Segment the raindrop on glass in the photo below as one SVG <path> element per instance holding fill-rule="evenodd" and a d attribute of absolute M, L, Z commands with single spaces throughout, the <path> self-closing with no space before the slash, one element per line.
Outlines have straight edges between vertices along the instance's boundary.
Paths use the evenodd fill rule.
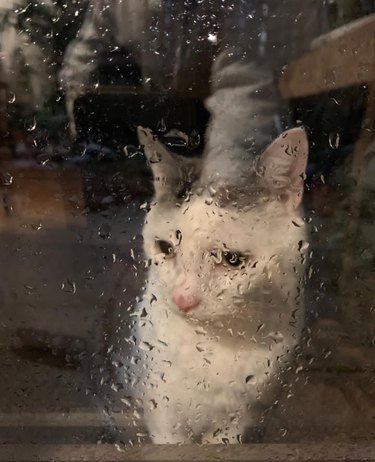
<path fill-rule="evenodd" d="M 13 176 L 11 173 L 7 172 L 0 174 L 0 185 L 3 186 L 11 186 L 13 182 Z"/>
<path fill-rule="evenodd" d="M 105 223 L 99 227 L 98 234 L 102 239 L 109 239 L 111 236 L 111 228 L 109 224 Z"/>
<path fill-rule="evenodd" d="M 248 384 L 255 384 L 255 376 L 253 375 L 248 375 L 245 379 L 245 383 Z"/>
<path fill-rule="evenodd" d="M 34 118 L 31 124 L 27 126 L 26 125 L 26 130 L 30 132 L 35 130 L 37 125 L 35 118 Z"/>
<path fill-rule="evenodd" d="M 331 133 L 329 136 L 329 144 L 331 148 L 335 150 L 338 149 L 340 141 L 340 135 L 337 133 Z"/>
<path fill-rule="evenodd" d="M 162 133 L 165 133 L 167 129 L 166 124 L 164 118 L 162 118 L 159 122 L 158 120 L 157 126 L 157 130 Z"/>
<path fill-rule="evenodd" d="M 16 99 L 16 95 L 12 92 L 9 93 L 8 102 L 9 104 L 13 104 L 14 103 Z"/>
<path fill-rule="evenodd" d="M 76 290 L 76 285 L 74 281 L 72 281 L 68 278 L 64 283 L 63 281 L 61 288 L 63 291 L 75 294 L 77 289 Z"/>
<path fill-rule="evenodd" d="M 124 152 L 127 158 L 129 159 L 141 154 L 141 152 L 139 148 L 133 145 L 128 145 L 124 147 Z"/>

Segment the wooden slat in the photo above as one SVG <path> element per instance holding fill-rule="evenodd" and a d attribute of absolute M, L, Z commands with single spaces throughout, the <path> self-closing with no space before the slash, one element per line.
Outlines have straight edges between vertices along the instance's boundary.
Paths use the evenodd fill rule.
<path fill-rule="evenodd" d="M 0 445 L 0 461 L 15 461 L 19 462 L 34 461 L 94 461 L 102 462 L 111 461 L 183 461 L 187 460 L 206 461 L 218 461 L 222 460 L 259 462 L 308 461 L 313 462 L 366 461 L 375 459 L 375 447 L 373 443 L 353 444 L 338 441 L 310 445 L 306 444 L 234 445 L 229 446 L 219 445 L 208 445 L 204 446 L 192 445 L 181 446 L 171 445 L 164 446 L 148 445 L 140 447 L 101 444 L 99 445 Z"/>
<path fill-rule="evenodd" d="M 349 24 L 317 39 L 314 44 L 314 49 L 288 65 L 285 69 L 279 81 L 279 89 L 283 98 L 294 98 L 308 96 L 324 92 L 367 83 L 375 80 L 375 14 Z"/>

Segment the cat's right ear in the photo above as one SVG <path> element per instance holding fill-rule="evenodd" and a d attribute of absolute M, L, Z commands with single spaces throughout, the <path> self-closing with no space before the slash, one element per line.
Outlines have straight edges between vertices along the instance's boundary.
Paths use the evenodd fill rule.
<path fill-rule="evenodd" d="M 185 159 L 180 156 L 174 155 L 154 136 L 151 130 L 138 126 L 137 132 L 140 145 L 144 147 L 144 152 L 150 165 L 153 174 L 154 180 L 155 197 L 159 199 L 163 197 L 173 198 L 183 194 L 189 187 L 196 178 L 197 172 L 196 166 L 192 160 Z"/>

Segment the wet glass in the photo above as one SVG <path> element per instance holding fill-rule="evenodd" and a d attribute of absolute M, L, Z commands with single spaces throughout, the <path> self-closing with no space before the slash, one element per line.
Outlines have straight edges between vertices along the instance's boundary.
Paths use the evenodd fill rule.
<path fill-rule="evenodd" d="M 245 1 L 207 0 L 44 0 L 0 0 L 0 251 L 2 267 L 0 282 L 1 369 L 0 394 L 0 461 L 88 457 L 101 460 L 193 457 L 201 461 L 215 456 L 253 460 L 297 459 L 301 453 L 313 460 L 373 459 L 374 411 L 375 260 L 374 221 L 375 142 L 374 1 L 294 0 Z"/>

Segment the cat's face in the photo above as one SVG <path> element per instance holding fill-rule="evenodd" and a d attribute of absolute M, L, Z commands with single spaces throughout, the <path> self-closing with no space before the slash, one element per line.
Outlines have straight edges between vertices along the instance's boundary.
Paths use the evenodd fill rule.
<path fill-rule="evenodd" d="M 153 163 L 155 180 L 163 182 L 155 185 L 156 193 L 155 202 L 147 217 L 143 233 L 147 258 L 153 260 L 149 283 L 155 285 L 155 297 L 162 297 L 168 308 L 184 316 L 205 320 L 219 317 L 237 315 L 243 311 L 247 302 L 259 287 L 266 287 L 271 282 L 270 276 L 282 261 L 284 267 L 289 265 L 291 274 L 298 257 L 299 244 L 304 234 L 303 226 L 298 222 L 298 213 L 295 206 L 295 197 L 283 201 L 268 197 L 242 197 L 242 202 L 248 200 L 247 205 L 235 206 L 230 202 L 224 203 L 205 191 L 199 194 L 192 194 L 188 201 L 180 201 L 177 205 L 172 187 L 177 191 L 181 185 L 177 180 L 187 175 L 179 173 L 176 177 L 177 168 L 170 170 L 170 178 L 176 180 L 168 183 L 168 178 L 160 175 L 168 174 L 168 166 L 162 167 L 163 157 L 171 156 L 150 136 L 147 140 L 141 139 L 152 155 L 161 154 L 161 161 Z"/>
<path fill-rule="evenodd" d="M 296 226 L 294 220 L 282 213 L 277 203 L 270 203 L 257 206 L 245 212 L 230 208 L 217 207 L 214 203 L 208 205 L 203 197 L 195 197 L 180 207 L 167 209 L 162 206 L 155 205 L 149 214 L 144 230 L 145 249 L 148 257 L 153 261 L 153 277 L 150 282 L 156 285 L 155 292 L 161 292 L 172 310 L 200 319 L 209 319 L 215 316 L 224 316 L 238 313 L 253 291 L 268 279 L 281 259 L 288 260 L 292 271 L 300 240 L 303 235 L 303 226 Z"/>

